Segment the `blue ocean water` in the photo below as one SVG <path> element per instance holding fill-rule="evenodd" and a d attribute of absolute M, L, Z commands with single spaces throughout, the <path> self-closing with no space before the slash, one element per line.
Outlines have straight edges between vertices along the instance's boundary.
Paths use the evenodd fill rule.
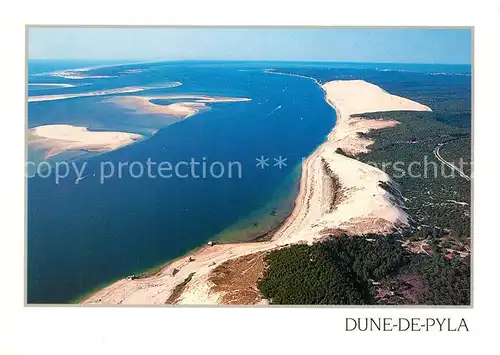
<path fill-rule="evenodd" d="M 147 139 L 105 154 L 90 154 L 59 155 L 57 160 L 70 160 L 79 168 L 84 167 L 85 177 L 76 184 L 74 174 L 56 184 L 55 179 L 38 176 L 28 180 L 28 303 L 65 303 L 121 277 L 144 271 L 179 256 L 211 239 L 246 240 L 272 229 L 291 212 L 297 191 L 301 161 L 323 142 L 335 123 L 335 112 L 324 100 L 324 93 L 314 81 L 305 78 L 268 73 L 269 69 L 314 77 L 321 82 L 338 79 L 359 78 L 374 82 L 395 93 L 404 92 L 408 84 L 431 85 L 433 80 L 470 80 L 470 68 L 445 66 L 338 63 L 228 62 L 198 62 L 194 61 L 128 64 L 100 63 L 29 62 L 29 83 L 71 84 L 75 87 L 29 86 L 29 96 L 80 93 L 134 86 L 145 86 L 152 89 L 132 94 L 149 96 L 169 94 L 244 97 L 252 101 L 209 104 L 210 109 L 180 122 L 173 117 L 142 114 L 110 104 L 107 99 L 128 94 L 88 97 L 28 103 L 28 124 L 30 128 L 46 124 L 73 124 L 96 130 L 123 131 L 144 134 Z M 127 173 L 101 181 L 103 166 L 137 162 L 146 167 L 148 161 L 178 163 L 192 160 L 208 164 L 239 162 L 241 175 L 201 178 L 167 178 L 144 176 L 136 178 Z M 90 71 L 76 73 L 81 79 L 43 74 L 47 72 L 92 66 Z M 157 88 L 168 82 L 182 82 L 181 87 Z M 267 158 L 269 166 L 258 167 L 256 158 Z M 40 153 L 31 149 L 27 158 L 40 159 Z M 286 159 L 286 166 L 274 166 L 280 157 Z"/>

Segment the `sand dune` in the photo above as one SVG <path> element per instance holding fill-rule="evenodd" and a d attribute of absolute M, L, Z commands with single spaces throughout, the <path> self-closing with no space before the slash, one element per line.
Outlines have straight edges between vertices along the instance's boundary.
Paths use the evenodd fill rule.
<path fill-rule="evenodd" d="M 130 144 L 143 138 L 142 135 L 124 132 L 119 132 L 89 131 L 88 128 L 69 125 L 43 125 L 28 130 L 28 145 L 45 149 L 47 149 L 45 159 L 65 151 L 74 151 L 83 150 L 97 152 L 107 152 Z"/>
<path fill-rule="evenodd" d="M 337 113 L 337 122 L 326 141 L 321 145 L 304 161 L 299 192 L 293 212 L 275 233 L 270 242 L 230 244 L 207 246 L 162 268 L 160 272 L 152 276 L 138 279 L 123 279 L 97 292 L 85 299 L 82 303 L 129 304 L 164 304 L 176 287 L 194 273 L 177 300 L 177 304 L 220 304 L 223 295 L 213 291 L 210 279 L 211 271 L 226 261 L 246 255 L 277 248 L 293 243 L 304 242 L 311 243 L 326 236 L 336 229 L 352 234 L 375 233 L 385 234 L 404 228 L 408 225 L 409 217 L 402 208 L 402 202 L 381 187 L 380 182 L 388 183 L 397 188 L 388 175 L 374 167 L 334 152 L 338 147 L 354 155 L 367 151 L 372 141 L 359 137 L 358 133 L 395 125 L 399 122 L 354 118 L 350 116 L 368 112 L 402 110 L 429 111 L 429 107 L 407 99 L 389 94 L 377 86 L 360 80 L 352 81 L 332 81 L 323 85 L 327 100 Z M 332 174 L 342 186 L 334 199 L 331 181 Z M 170 271 L 174 269 L 179 270 L 173 277 Z"/>

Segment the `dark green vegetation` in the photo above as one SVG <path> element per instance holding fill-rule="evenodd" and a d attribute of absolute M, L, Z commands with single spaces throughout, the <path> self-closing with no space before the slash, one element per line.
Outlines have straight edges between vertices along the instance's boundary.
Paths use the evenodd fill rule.
<path fill-rule="evenodd" d="M 343 150 L 340 147 L 338 148 L 334 151 L 338 154 L 339 154 L 343 155 L 347 157 L 352 157 Z"/>
<path fill-rule="evenodd" d="M 417 304 L 458 305 L 469 304 L 470 264 L 469 258 L 460 258 L 456 256 L 449 260 L 436 253 L 431 257 L 412 253 L 401 246 L 401 242 L 394 237 L 367 236 L 372 238 L 366 239 L 360 236 L 350 237 L 345 236 L 309 246 L 305 245 L 295 245 L 270 253 L 267 258 L 268 268 L 259 284 L 259 288 L 263 295 L 274 304 L 338 304 L 342 305 L 355 304 Z"/>
<path fill-rule="evenodd" d="M 434 156 L 434 151 L 439 144 L 444 144 L 440 150 L 441 156 L 458 167 L 462 166 L 465 173 L 470 173 L 470 135 L 466 129 L 447 125 L 432 118 L 436 113 L 422 112 L 383 112 L 360 115 L 360 117 L 397 120 L 401 123 L 393 127 L 369 132 L 368 137 L 374 140 L 374 144 L 370 147 L 371 151 L 358 157 L 361 161 L 375 166 L 389 174 L 400 186 L 400 190 L 409 213 L 415 220 L 417 227 L 421 226 L 434 227 L 447 230 L 454 236 L 461 238 L 467 238 L 470 234 L 470 203 L 471 199 L 470 182 L 441 162 Z M 460 161 L 465 162 L 460 166 Z"/>
<path fill-rule="evenodd" d="M 470 305 L 470 228 L 471 182 L 438 159 L 437 155 L 461 170 L 467 177 L 471 177 L 471 108 L 470 75 L 432 75 L 413 73 L 394 73 L 390 76 L 376 71 L 359 71 L 359 78 L 341 69 L 317 68 L 301 70 L 299 74 L 314 77 L 322 82 L 341 79 L 362 79 L 380 86 L 388 92 L 414 100 L 432 108 L 433 112 L 412 112 L 408 111 L 368 113 L 357 117 L 369 119 L 397 120 L 397 126 L 360 134 L 364 138 L 373 140 L 370 151 L 354 158 L 375 166 L 389 174 L 398 185 L 380 184 L 384 188 L 404 203 L 412 219 L 412 227 L 401 236 L 393 237 L 367 236 L 333 238 L 328 241 L 310 246 L 301 245 L 271 252 L 267 259 L 268 269 L 259 285 L 261 292 L 275 304 L 389 304 Z M 340 148 L 337 153 L 348 156 Z"/>
<path fill-rule="evenodd" d="M 450 260 L 443 258 L 438 254 L 432 257 L 422 256 L 415 256 L 413 253 L 413 258 L 405 269 L 401 276 L 396 278 L 398 289 L 404 295 L 411 294 L 411 290 L 416 285 L 422 287 L 420 293 L 415 292 L 417 304 L 438 305 L 470 305 L 470 256 L 460 259 L 457 255 Z M 400 301 L 407 301 L 404 297 Z M 403 304 L 410 302 L 400 302 Z"/>

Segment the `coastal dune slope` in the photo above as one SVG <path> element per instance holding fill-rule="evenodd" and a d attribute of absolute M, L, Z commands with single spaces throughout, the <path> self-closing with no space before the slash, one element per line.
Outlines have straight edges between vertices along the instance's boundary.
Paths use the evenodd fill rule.
<path fill-rule="evenodd" d="M 378 233 L 386 234 L 405 228 L 409 222 L 409 217 L 404 210 L 403 202 L 396 196 L 391 195 L 381 184 L 386 184 L 397 190 L 397 186 L 385 172 L 335 151 L 339 148 L 352 156 L 368 151 L 372 141 L 357 133 L 397 125 L 397 121 L 362 119 L 351 116 L 362 113 L 399 110 L 430 111 L 429 107 L 407 99 L 390 94 L 377 86 L 361 80 L 347 81 L 332 81 L 322 85 L 326 100 L 337 112 L 336 125 L 325 141 L 303 163 L 300 187 L 293 212 L 274 234 L 270 242 L 227 244 L 204 247 L 163 267 L 155 274 L 144 277 L 123 279 L 89 296 L 81 303 L 132 304 L 225 304 L 224 295 L 231 293 L 232 304 L 238 304 L 238 299 L 239 285 L 234 284 L 234 290 L 215 291 L 213 277 L 233 261 L 242 257 L 300 242 L 311 243 L 339 231 L 350 234 Z M 254 299 L 249 305 L 266 301 Z"/>
<path fill-rule="evenodd" d="M 391 95 L 376 85 L 360 80 L 350 81 L 330 81 L 322 86 L 327 101 L 336 111 L 336 125 L 325 141 L 305 162 L 302 173 L 300 193 L 295 205 L 303 207 L 294 210 L 291 218 L 286 221 L 274 237 L 292 243 L 302 241 L 313 241 L 336 232 L 351 234 L 365 234 L 369 233 L 386 234 L 400 230 L 408 226 L 409 218 L 402 203 L 397 196 L 392 196 L 382 185 L 386 184 L 397 190 L 399 188 L 386 173 L 375 167 L 335 152 L 339 149 L 353 157 L 361 153 L 368 152 L 373 141 L 358 134 L 399 124 L 393 120 L 362 119 L 351 116 L 369 112 L 406 110 L 431 111 L 429 107 L 399 96 Z M 327 182 L 333 178 L 340 187 L 332 192 Z M 331 200 L 334 191 L 336 196 L 335 201 Z"/>

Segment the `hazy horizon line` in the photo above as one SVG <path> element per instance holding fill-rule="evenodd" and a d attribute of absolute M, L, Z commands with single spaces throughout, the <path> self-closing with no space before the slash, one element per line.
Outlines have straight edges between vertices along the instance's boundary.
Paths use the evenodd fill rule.
<path fill-rule="evenodd" d="M 132 59 L 118 58 L 114 59 L 94 58 L 49 58 L 43 57 L 29 58 L 28 56 L 28 60 L 64 61 L 92 61 L 113 62 L 127 64 L 157 63 L 162 62 L 266 62 L 273 63 L 277 62 L 294 63 L 335 63 L 340 64 L 344 63 L 351 64 L 349 63 L 364 64 L 405 64 L 412 65 L 410 64 L 427 65 L 455 65 L 472 66 L 472 63 L 459 63 L 427 62 L 397 62 L 375 61 L 346 61 L 324 60 L 283 60 L 275 59 L 271 60 L 267 59 L 266 60 L 252 59 L 205 59 Z"/>

